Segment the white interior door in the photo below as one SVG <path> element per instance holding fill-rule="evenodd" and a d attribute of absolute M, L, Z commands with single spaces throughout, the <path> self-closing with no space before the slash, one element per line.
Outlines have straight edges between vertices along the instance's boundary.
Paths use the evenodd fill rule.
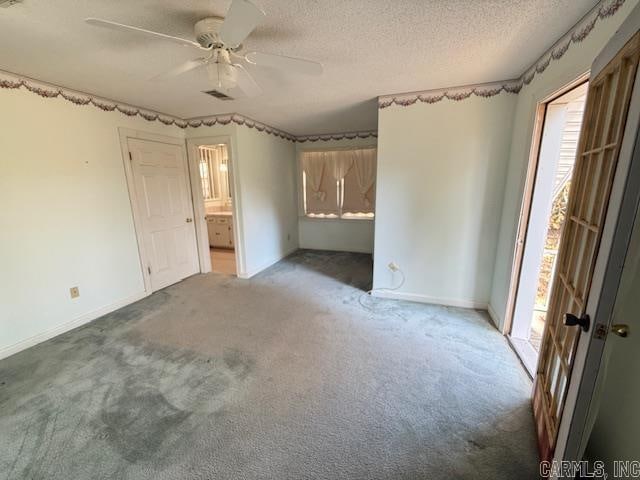
<path fill-rule="evenodd" d="M 145 140 L 129 138 L 128 143 L 135 188 L 136 205 L 142 229 L 143 248 L 146 264 L 142 267 L 146 269 L 150 278 L 152 291 L 166 287 L 198 272 L 198 258 L 191 197 L 189 190 L 187 167 L 184 149 L 177 145 Z"/>
<path fill-rule="evenodd" d="M 628 461 L 640 459 L 640 417 L 637 413 L 638 400 L 640 396 L 640 384 L 633 375 L 640 371 L 640 292 L 640 209 L 636 209 L 635 220 L 630 242 L 627 249 L 620 284 L 613 308 L 611 334 L 605 345 L 595 394 L 590 411 L 590 420 L 595 417 L 595 425 L 591 434 L 586 455 L 590 461 L 604 461 L 609 478 L 614 478 L 613 462 L 617 460 Z"/>

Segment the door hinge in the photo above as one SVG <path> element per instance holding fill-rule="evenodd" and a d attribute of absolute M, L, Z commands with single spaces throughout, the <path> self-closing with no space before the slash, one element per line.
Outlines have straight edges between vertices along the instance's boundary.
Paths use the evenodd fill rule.
<path fill-rule="evenodd" d="M 129 151 L 128 153 L 130 161 L 132 161 L 132 153 Z"/>
<path fill-rule="evenodd" d="M 151 267 L 149 266 L 147 267 L 148 273 L 150 276 L 151 274 Z"/>

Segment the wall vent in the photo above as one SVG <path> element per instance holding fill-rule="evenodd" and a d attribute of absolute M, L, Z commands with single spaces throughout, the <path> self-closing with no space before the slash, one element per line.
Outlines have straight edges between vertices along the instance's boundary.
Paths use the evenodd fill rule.
<path fill-rule="evenodd" d="M 204 91 L 202 92 L 208 95 L 212 96 L 218 99 L 225 101 L 233 100 L 233 98 L 227 95 L 226 94 L 214 89 L 215 90 Z"/>

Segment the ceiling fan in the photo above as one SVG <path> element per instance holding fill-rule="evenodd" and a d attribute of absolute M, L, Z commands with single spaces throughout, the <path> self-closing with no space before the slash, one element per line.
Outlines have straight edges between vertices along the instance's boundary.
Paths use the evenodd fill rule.
<path fill-rule="evenodd" d="M 196 22 L 194 29 L 196 41 L 177 37 L 99 18 L 88 18 L 84 21 L 91 25 L 145 36 L 156 39 L 168 41 L 197 49 L 202 52 L 200 57 L 188 61 L 154 77 L 153 80 L 161 81 L 170 79 L 199 68 L 206 68 L 209 77 L 215 89 L 227 99 L 256 96 L 261 93 L 261 89 L 250 74 L 239 61 L 245 61 L 250 64 L 312 75 L 320 75 L 324 69 L 320 63 L 298 58 L 252 51 L 244 54 L 242 43 L 265 17 L 265 13 L 259 8 L 248 0 L 233 0 L 225 18 L 215 17 L 208 17 Z"/>

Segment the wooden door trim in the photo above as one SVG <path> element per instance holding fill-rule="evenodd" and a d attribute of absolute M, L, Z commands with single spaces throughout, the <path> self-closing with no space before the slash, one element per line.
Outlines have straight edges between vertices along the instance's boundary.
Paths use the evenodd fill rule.
<path fill-rule="evenodd" d="M 236 273 L 239 278 L 248 278 L 245 265 L 242 219 L 242 209 L 239 177 L 234 145 L 232 135 L 210 135 L 202 137 L 191 137 L 186 140 L 187 148 L 187 160 L 189 166 L 191 185 L 199 185 L 199 177 L 197 147 L 202 145 L 223 144 L 227 145 L 229 182 L 232 193 L 232 224 L 236 265 Z M 192 195 L 196 221 L 195 222 L 198 248 L 200 259 L 200 264 L 202 273 L 212 272 L 211 260 L 209 253 L 208 229 L 206 224 L 204 203 L 201 188 L 192 188 Z"/>
<path fill-rule="evenodd" d="M 138 210 L 137 196 L 133 171 L 128 143 L 129 139 L 134 139 L 168 144 L 177 146 L 181 148 L 185 159 L 185 168 L 187 168 L 188 158 L 184 143 L 184 139 L 176 137 L 161 135 L 122 127 L 118 129 L 120 144 L 129 198 L 137 244 L 138 253 L 145 294 L 149 295 L 153 292 L 152 287 L 150 274 L 145 266 L 148 265 L 148 256 L 144 246 L 142 218 L 141 220 Z M 185 178 L 188 179 L 187 186 L 189 188 L 188 197 L 191 204 L 192 213 L 193 211 L 192 195 L 191 193 L 192 187 L 188 170 L 185 171 Z"/>
<path fill-rule="evenodd" d="M 198 251 L 200 268 L 202 273 L 208 273 L 212 271 L 211 259 L 210 255 L 205 255 L 208 251 L 209 244 L 208 240 L 206 218 L 206 213 L 204 205 L 204 198 L 202 192 L 202 188 L 192 188 L 191 192 L 194 211 L 197 247 Z M 199 185 L 200 178 L 199 167 L 198 168 L 199 159 L 195 150 L 200 145 L 192 143 L 190 138 L 186 140 L 190 183 L 193 185 Z"/>
<path fill-rule="evenodd" d="M 539 102 L 536 107 L 532 139 L 519 218 L 516 236 L 516 240 L 511 272 L 509 289 L 505 314 L 503 334 L 511 334 L 516 301 L 522 269 L 522 265 L 526 239 L 531 211 L 531 206 L 533 198 L 533 194 L 539 160 L 540 149 L 544 127 L 544 121 L 546 116 L 547 102 Z"/>

